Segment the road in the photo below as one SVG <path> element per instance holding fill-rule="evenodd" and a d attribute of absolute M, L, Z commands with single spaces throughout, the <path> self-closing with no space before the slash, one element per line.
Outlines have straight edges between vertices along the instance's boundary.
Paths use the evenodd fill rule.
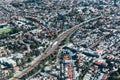
<path fill-rule="evenodd" d="M 9 79 L 10 80 L 19 80 L 19 78 L 20 78 L 36 67 L 40 62 L 42 60 L 43 60 L 48 56 L 54 53 L 54 52 L 59 46 L 64 39 L 75 32 L 79 27 L 80 26 L 84 25 L 92 21 L 99 20 L 97 19 L 103 18 L 103 16 L 99 16 L 95 18 L 93 18 L 91 19 L 81 23 L 67 30 L 59 35 L 55 40 L 56 41 L 53 41 L 52 45 L 49 46 L 42 55 L 39 56 L 33 61 L 32 62 L 31 66 L 30 66 L 17 74 L 13 75 L 15 76 Z M 57 42 L 56 43 L 56 44 L 53 43 Z"/>

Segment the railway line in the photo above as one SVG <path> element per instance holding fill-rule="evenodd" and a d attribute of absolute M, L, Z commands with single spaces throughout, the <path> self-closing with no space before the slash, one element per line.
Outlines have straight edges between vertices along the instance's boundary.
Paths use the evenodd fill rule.
<path fill-rule="evenodd" d="M 18 80 L 23 76 L 36 67 L 41 61 L 42 60 L 46 58 L 48 56 L 54 53 L 54 51 L 58 48 L 59 44 L 61 44 L 62 41 L 71 34 L 73 34 L 79 27 L 80 26 L 84 25 L 95 20 L 97 20 L 105 17 L 103 16 L 99 16 L 95 18 L 93 18 L 91 19 L 81 23 L 67 30 L 59 35 L 57 39 L 55 39 L 55 41 L 54 40 L 52 46 L 54 43 L 54 42 L 58 41 L 57 42 L 54 46 L 53 45 L 51 49 L 51 45 L 47 48 L 43 54 L 43 55 L 38 56 L 35 60 L 35 61 L 32 62 L 31 66 L 30 66 L 17 74 L 16 74 L 11 78 L 8 80 Z"/>

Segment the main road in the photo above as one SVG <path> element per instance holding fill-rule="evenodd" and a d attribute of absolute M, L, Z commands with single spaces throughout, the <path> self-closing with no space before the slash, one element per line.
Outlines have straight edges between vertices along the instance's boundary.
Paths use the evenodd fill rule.
<path fill-rule="evenodd" d="M 74 33 L 79 27 L 80 26 L 84 25 L 88 23 L 99 19 L 104 18 L 104 16 L 98 16 L 98 17 L 90 19 L 79 24 L 65 31 L 58 36 L 53 42 L 45 51 L 42 55 L 39 55 L 36 59 L 31 62 L 31 66 L 30 66 L 22 71 L 16 74 L 11 78 L 8 80 L 18 80 L 26 74 L 33 69 L 40 63 L 42 63 L 41 60 L 43 60 L 48 56 L 54 53 L 54 52 L 59 46 L 62 42 L 64 39 L 65 41 L 65 38 Z"/>

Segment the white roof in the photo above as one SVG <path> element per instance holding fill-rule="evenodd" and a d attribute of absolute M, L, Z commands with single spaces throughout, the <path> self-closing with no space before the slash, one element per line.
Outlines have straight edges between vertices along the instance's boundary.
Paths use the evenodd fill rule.
<path fill-rule="evenodd" d="M 64 80 L 72 80 L 68 78 L 66 79 Z"/>
<path fill-rule="evenodd" d="M 3 57 L 4 58 L 0 58 L 0 62 L 4 63 L 5 62 L 9 63 L 7 64 L 13 64 L 11 65 L 16 66 L 16 62 L 13 60 L 9 58 Z"/>

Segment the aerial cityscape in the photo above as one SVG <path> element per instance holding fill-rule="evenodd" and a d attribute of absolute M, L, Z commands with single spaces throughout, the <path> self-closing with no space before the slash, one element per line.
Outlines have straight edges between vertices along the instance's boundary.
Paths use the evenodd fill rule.
<path fill-rule="evenodd" d="M 0 0 L 0 80 L 120 80 L 120 0 Z"/>

